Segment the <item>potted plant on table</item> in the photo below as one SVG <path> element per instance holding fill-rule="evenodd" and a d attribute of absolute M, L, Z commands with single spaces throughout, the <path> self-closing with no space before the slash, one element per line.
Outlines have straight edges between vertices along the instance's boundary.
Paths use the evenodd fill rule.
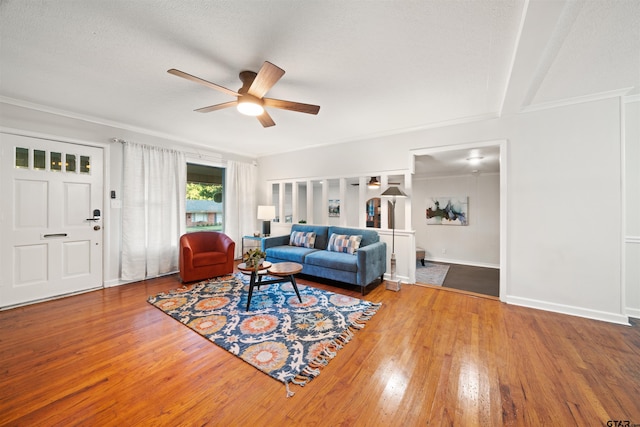
<path fill-rule="evenodd" d="M 262 251 L 258 248 L 254 248 L 247 251 L 243 256 L 243 260 L 247 268 L 253 268 L 257 272 L 264 261 L 266 257 L 266 253 Z"/>

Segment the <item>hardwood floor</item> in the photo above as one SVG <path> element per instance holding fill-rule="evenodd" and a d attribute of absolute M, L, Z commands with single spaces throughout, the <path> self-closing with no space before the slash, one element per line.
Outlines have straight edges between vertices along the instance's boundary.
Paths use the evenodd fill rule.
<path fill-rule="evenodd" d="M 181 286 L 174 275 L 0 312 L 0 425 L 24 426 L 199 425 L 244 426 L 308 425 L 323 426 L 379 426 L 455 425 L 459 426 L 540 425 L 604 426 L 611 419 L 640 423 L 640 323 L 624 326 L 503 304 L 498 301 L 440 289 L 405 285 L 400 292 L 388 291 L 380 284 L 363 297 L 384 305 L 307 387 L 290 386 L 296 395 L 287 399 L 284 385 L 241 361 L 146 302 L 148 296 Z M 302 279 L 298 282 L 360 297 L 357 289 L 344 290 Z"/>

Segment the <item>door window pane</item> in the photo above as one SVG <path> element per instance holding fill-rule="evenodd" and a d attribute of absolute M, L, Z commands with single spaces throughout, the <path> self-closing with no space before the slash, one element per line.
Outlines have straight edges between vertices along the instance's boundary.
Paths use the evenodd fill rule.
<path fill-rule="evenodd" d="M 26 148 L 16 147 L 15 152 L 15 167 L 18 168 L 28 168 L 29 164 L 28 165 L 29 157 L 29 150 Z"/>
<path fill-rule="evenodd" d="M 34 169 L 45 169 L 46 167 L 46 152 L 41 150 L 34 150 Z"/>
<path fill-rule="evenodd" d="M 86 156 L 80 156 L 80 173 L 89 173 L 90 171 L 90 157 Z"/>
<path fill-rule="evenodd" d="M 62 169 L 62 153 L 52 152 L 50 153 L 51 163 L 51 168 L 49 168 L 53 171 L 61 171 Z"/>
<path fill-rule="evenodd" d="M 68 172 L 75 172 L 76 170 L 76 156 L 71 154 L 66 154 L 66 158 L 65 169 Z"/>

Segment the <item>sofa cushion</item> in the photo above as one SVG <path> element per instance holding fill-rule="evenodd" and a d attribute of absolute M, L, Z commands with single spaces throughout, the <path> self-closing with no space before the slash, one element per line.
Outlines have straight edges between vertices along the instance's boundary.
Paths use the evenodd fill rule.
<path fill-rule="evenodd" d="M 332 234 L 329 240 L 327 248 L 328 251 L 348 253 L 353 255 L 357 250 L 360 246 L 360 243 L 362 239 L 362 235 L 350 235 Z"/>
<path fill-rule="evenodd" d="M 282 246 L 278 246 L 266 249 L 267 260 L 276 259 L 300 263 L 304 263 L 305 257 L 310 253 L 318 251 L 317 249 L 300 247 L 294 246 L 289 246 L 286 245 Z"/>
<path fill-rule="evenodd" d="M 346 253 L 327 251 L 317 251 L 308 254 L 305 258 L 305 264 L 332 269 L 353 272 L 357 272 L 357 257 L 351 255 Z"/>
<path fill-rule="evenodd" d="M 203 252 L 194 254 L 192 262 L 194 267 L 199 267 L 212 265 L 219 264 L 224 264 L 227 260 L 227 254 L 222 252 Z"/>
<path fill-rule="evenodd" d="M 328 241 L 328 226 L 315 225 L 299 224 L 293 224 L 291 230 L 292 232 L 296 231 L 309 232 L 316 232 L 316 237 L 314 247 L 317 249 L 326 249 Z"/>
<path fill-rule="evenodd" d="M 328 227 L 328 237 L 332 234 L 361 235 L 362 239 L 359 247 L 364 247 L 376 242 L 380 241 L 380 238 L 378 232 L 374 230 L 360 229 L 356 228 L 333 226 Z M 315 247 L 318 247 L 317 243 Z"/>
<path fill-rule="evenodd" d="M 310 248 L 314 248 L 314 245 L 316 237 L 316 233 L 312 232 L 292 231 L 290 237 L 290 245 L 293 246 L 303 247 Z"/>

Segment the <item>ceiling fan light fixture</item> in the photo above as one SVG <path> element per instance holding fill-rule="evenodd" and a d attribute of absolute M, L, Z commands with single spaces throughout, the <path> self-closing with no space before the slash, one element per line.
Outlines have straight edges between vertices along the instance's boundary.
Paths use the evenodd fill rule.
<path fill-rule="evenodd" d="M 257 116 L 261 115 L 264 111 L 262 104 L 262 100 L 256 97 L 246 94 L 238 97 L 237 110 L 242 114 L 250 116 Z"/>

